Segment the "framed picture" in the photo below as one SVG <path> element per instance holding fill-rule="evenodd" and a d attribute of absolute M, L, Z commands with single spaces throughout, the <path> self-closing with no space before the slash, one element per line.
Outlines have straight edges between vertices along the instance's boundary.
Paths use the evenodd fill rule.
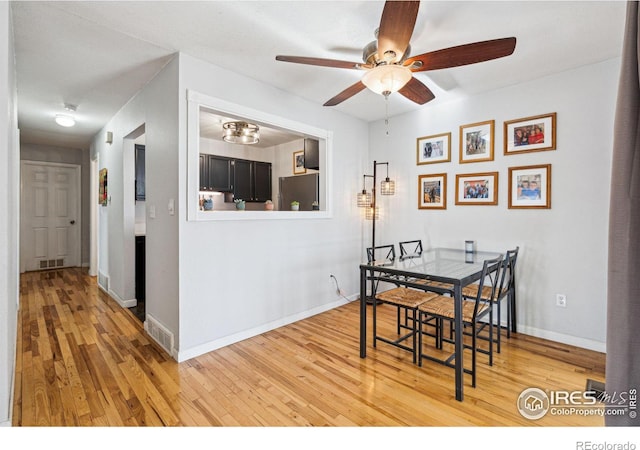
<path fill-rule="evenodd" d="M 437 174 L 419 175 L 418 180 L 418 209 L 446 209 L 446 190 L 447 174 L 444 173 Z"/>
<path fill-rule="evenodd" d="M 293 173 L 296 174 L 302 174 L 306 173 L 306 170 L 304 162 L 304 151 L 302 150 L 303 151 L 298 151 L 293 153 Z"/>
<path fill-rule="evenodd" d="M 460 163 L 469 163 L 487 161 L 492 161 L 494 158 L 494 120 L 460 126 Z"/>
<path fill-rule="evenodd" d="M 108 196 L 107 191 L 107 170 L 108 169 L 104 168 L 99 171 L 99 204 L 103 206 L 107 206 L 107 200 Z"/>
<path fill-rule="evenodd" d="M 455 205 L 497 205 L 498 201 L 498 172 L 487 172 L 485 173 L 461 174 L 456 174 L 456 196 Z"/>
<path fill-rule="evenodd" d="M 539 165 L 516 167 L 509 167 L 509 185 L 508 206 L 510 209 L 519 208 L 551 209 L 551 164 L 545 165 Z"/>
<path fill-rule="evenodd" d="M 445 162 L 449 162 L 451 159 L 451 132 L 442 134 L 417 138 L 417 165 Z"/>
<path fill-rule="evenodd" d="M 549 114 L 512 120 L 504 123 L 504 154 L 508 155 L 526 152 L 556 150 L 556 113 Z"/>

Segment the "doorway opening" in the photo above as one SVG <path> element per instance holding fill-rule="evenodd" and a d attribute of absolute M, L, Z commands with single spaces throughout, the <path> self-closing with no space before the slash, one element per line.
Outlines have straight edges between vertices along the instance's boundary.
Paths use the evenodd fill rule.
<path fill-rule="evenodd" d="M 146 184 L 145 175 L 146 171 L 145 156 L 145 126 L 144 123 L 124 138 L 123 148 L 125 164 L 123 194 L 125 241 L 125 265 L 133 270 L 125 271 L 125 281 L 130 293 L 128 298 L 135 297 L 135 302 L 128 308 L 143 324 L 146 319 L 146 257 L 145 253 L 146 233 Z"/>

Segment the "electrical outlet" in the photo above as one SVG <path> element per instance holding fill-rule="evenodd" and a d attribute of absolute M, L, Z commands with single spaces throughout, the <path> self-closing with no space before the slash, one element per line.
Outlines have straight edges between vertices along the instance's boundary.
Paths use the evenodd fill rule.
<path fill-rule="evenodd" d="M 567 300 L 566 295 L 562 294 L 556 294 L 556 306 L 561 307 L 566 307 L 567 305 Z"/>

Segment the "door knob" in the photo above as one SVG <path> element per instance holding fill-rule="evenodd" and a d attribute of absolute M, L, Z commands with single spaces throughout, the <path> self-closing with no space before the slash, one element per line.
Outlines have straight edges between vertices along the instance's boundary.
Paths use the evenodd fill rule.
<path fill-rule="evenodd" d="M 76 224 L 75 223 L 75 220 L 71 220 L 70 223 L 72 225 Z"/>

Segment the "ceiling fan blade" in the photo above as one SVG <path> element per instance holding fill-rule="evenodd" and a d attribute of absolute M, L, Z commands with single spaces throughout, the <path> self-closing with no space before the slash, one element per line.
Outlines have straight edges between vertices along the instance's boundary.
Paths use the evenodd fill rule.
<path fill-rule="evenodd" d="M 457 46 L 439 50 L 408 58 L 404 64 L 414 72 L 443 69 L 477 63 L 499 58 L 511 55 L 515 51 L 516 37 L 509 37 L 500 39 L 490 40 Z"/>
<path fill-rule="evenodd" d="M 385 3 L 378 32 L 378 57 L 379 61 L 386 61 L 390 63 L 396 62 L 401 60 L 409 44 L 414 29 L 420 2 L 418 1 L 394 1 L 392 0 Z M 395 52 L 393 54 L 386 52 Z"/>
<path fill-rule="evenodd" d="M 346 100 L 365 89 L 366 87 L 360 80 L 358 82 L 351 86 L 346 89 L 326 102 L 323 106 L 334 106 Z"/>
<path fill-rule="evenodd" d="M 275 60 L 279 61 L 303 64 L 336 68 L 353 69 L 364 69 L 369 67 L 361 63 L 329 59 L 309 57 L 278 55 Z"/>
<path fill-rule="evenodd" d="M 410 100 L 416 103 L 422 105 L 432 100 L 436 97 L 431 90 L 425 85 L 414 77 L 402 88 L 398 92 Z"/>

